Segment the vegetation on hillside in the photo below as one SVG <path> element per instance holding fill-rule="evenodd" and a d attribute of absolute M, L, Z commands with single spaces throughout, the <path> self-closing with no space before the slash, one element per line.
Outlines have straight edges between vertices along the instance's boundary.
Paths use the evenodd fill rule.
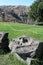
<path fill-rule="evenodd" d="M 1 21 L 5 22 L 3 21 L 10 22 L 20 22 L 25 23 L 25 21 L 28 22 L 26 21 L 28 18 L 28 12 L 27 14 L 28 10 L 28 7 L 26 6 L 0 6 L 0 21 Z"/>
<path fill-rule="evenodd" d="M 29 14 L 31 19 L 36 20 L 40 22 L 43 22 L 43 0 L 36 0 L 30 7 L 30 9 Z"/>

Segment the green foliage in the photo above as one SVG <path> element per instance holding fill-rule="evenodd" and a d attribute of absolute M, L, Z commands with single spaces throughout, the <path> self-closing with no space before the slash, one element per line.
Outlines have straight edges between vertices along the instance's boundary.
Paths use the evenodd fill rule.
<path fill-rule="evenodd" d="M 40 20 L 38 21 L 43 21 L 43 2 L 39 2 L 41 3 L 38 5 L 38 12 L 39 14 L 38 13 Z"/>
<path fill-rule="evenodd" d="M 43 21 L 43 16 L 42 18 L 43 14 L 43 0 L 36 0 L 32 5 L 30 8 L 29 14 L 31 19 L 32 18 L 33 20 L 42 21 Z"/>
<path fill-rule="evenodd" d="M 37 11 L 37 7 L 38 3 L 36 2 L 29 8 L 31 8 L 29 13 L 31 18 L 35 20 L 36 20 L 37 16 L 38 16 Z"/>
<path fill-rule="evenodd" d="M 39 61 L 37 58 L 37 60 L 33 60 L 31 63 L 31 65 L 43 65 L 43 61 Z"/>

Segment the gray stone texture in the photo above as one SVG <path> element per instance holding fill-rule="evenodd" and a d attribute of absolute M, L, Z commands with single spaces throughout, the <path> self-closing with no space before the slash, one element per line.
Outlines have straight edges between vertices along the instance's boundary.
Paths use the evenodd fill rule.
<path fill-rule="evenodd" d="M 16 53 L 20 55 L 23 59 L 27 59 L 27 57 L 33 58 L 36 57 L 42 57 L 43 53 L 43 42 L 41 42 L 38 40 L 34 39 L 30 37 L 25 36 L 21 36 L 21 37 L 16 38 L 11 41 L 10 42 L 9 47 L 11 51 L 11 53 Z"/>

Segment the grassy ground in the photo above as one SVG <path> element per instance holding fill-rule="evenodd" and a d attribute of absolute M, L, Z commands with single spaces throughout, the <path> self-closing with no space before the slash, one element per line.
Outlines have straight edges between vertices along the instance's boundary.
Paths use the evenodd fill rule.
<path fill-rule="evenodd" d="M 43 40 L 43 26 L 39 26 L 31 25 L 24 24 L 14 23 L 10 23 L 6 22 L 8 23 L 3 22 L 3 24 L 1 21 L 0 26 L 0 31 L 5 31 L 9 33 L 9 39 L 10 39 L 20 36 L 25 35 L 30 36 L 37 39 L 42 40 Z"/>
<path fill-rule="evenodd" d="M 5 55 L 0 55 L 0 65 L 28 65 L 26 63 L 19 60 L 15 57 L 16 56 L 10 53 L 9 53 Z"/>
<path fill-rule="evenodd" d="M 1 31 L 8 32 L 9 33 L 9 37 L 8 35 L 9 39 L 10 39 L 20 36 L 24 35 L 31 36 L 32 37 L 43 41 L 43 26 L 28 25 L 26 24 L 13 23 L 9 22 L 11 23 L 6 22 L 8 23 L 4 22 L 0 22 L 0 31 L 3 32 Z M 10 54 L 2 55 L 0 53 L 0 65 L 26 65 L 26 63 L 22 62 L 16 59 L 18 58 L 14 57 L 13 56 L 13 55 L 9 53 Z"/>

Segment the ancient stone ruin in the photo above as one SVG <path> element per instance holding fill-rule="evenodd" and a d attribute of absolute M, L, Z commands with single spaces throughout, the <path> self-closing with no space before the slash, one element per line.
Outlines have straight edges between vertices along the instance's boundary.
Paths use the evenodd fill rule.
<path fill-rule="evenodd" d="M 8 51 L 9 50 L 8 46 L 9 44 L 8 33 L 6 32 L 0 32 L 0 49 L 3 49 L 3 51 Z"/>
<path fill-rule="evenodd" d="M 30 37 L 24 36 L 20 36 L 22 37 L 16 38 L 10 41 L 9 47 L 11 51 L 11 53 L 15 53 L 19 55 L 23 60 L 27 60 L 28 64 L 29 65 L 30 65 L 31 61 L 32 60 L 37 57 L 40 57 L 40 59 L 43 55 L 43 42 L 41 42 L 38 40 L 34 39 Z"/>

